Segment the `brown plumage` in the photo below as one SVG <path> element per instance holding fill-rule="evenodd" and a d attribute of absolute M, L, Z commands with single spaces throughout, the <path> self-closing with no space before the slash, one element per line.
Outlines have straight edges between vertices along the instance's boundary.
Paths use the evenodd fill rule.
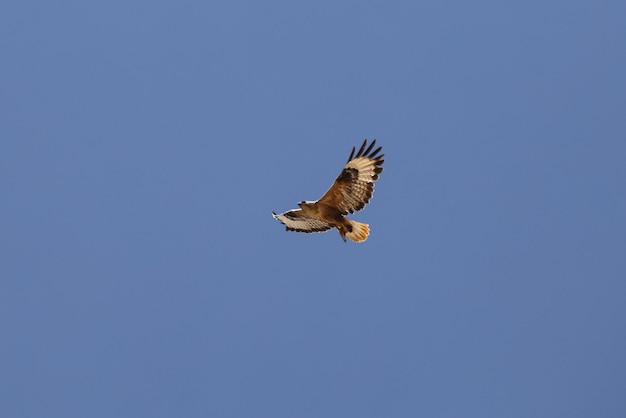
<path fill-rule="evenodd" d="M 374 190 L 374 182 L 379 178 L 379 174 L 383 171 L 382 167 L 384 154 L 377 155 L 383 147 L 374 148 L 376 140 L 374 140 L 367 146 L 367 138 L 355 155 L 356 147 L 353 148 L 347 163 L 340 174 L 325 194 L 318 201 L 303 201 L 298 204 L 301 209 L 294 209 L 281 214 L 272 213 L 274 217 L 286 226 L 286 230 L 309 233 L 314 232 L 322 232 L 336 227 L 345 243 L 347 238 L 355 242 L 362 242 L 366 240 L 369 234 L 369 225 L 348 219 L 346 215 L 363 209 L 370 200 Z"/>

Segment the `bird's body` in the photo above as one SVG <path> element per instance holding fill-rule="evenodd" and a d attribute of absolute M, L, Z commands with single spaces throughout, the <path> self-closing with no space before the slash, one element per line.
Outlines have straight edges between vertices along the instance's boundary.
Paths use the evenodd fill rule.
<path fill-rule="evenodd" d="M 342 213 L 335 207 L 330 206 L 327 204 L 316 202 L 302 202 L 298 204 L 302 211 L 302 214 L 311 218 L 324 220 L 332 228 L 336 228 L 344 240 L 349 233 L 350 239 L 360 242 L 365 240 L 369 234 L 369 230 L 368 226 L 351 220 L 342 215 Z M 359 227 L 359 233 L 353 235 L 354 226 L 364 225 L 365 227 Z"/>
<path fill-rule="evenodd" d="M 375 144 L 374 139 L 368 148 L 366 139 L 355 156 L 356 148 L 353 148 L 347 163 L 329 190 L 318 201 L 303 201 L 297 204 L 301 209 L 294 209 L 281 214 L 272 213 L 274 217 L 284 224 L 288 231 L 309 232 L 322 232 L 334 228 L 338 230 L 343 240 L 349 239 L 356 242 L 361 242 L 366 240 L 369 234 L 369 225 L 348 219 L 345 215 L 361 210 L 371 199 L 374 188 L 374 184 L 383 170 L 382 167 L 384 155 L 376 156 L 383 147 L 372 150 Z"/>

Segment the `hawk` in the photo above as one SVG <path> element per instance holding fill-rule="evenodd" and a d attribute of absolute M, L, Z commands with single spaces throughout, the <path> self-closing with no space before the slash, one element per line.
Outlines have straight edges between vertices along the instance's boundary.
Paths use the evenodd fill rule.
<path fill-rule="evenodd" d="M 302 201 L 298 203 L 299 209 L 294 209 L 278 215 L 272 211 L 273 217 L 285 225 L 287 231 L 293 231 L 309 233 L 316 232 L 322 232 L 336 228 L 345 243 L 347 238 L 355 242 L 362 242 L 366 240 L 370 232 L 369 225 L 348 219 L 345 215 L 351 214 L 364 208 L 371 198 L 374 190 L 374 182 L 379 178 L 379 174 L 383 171 L 382 167 L 384 154 L 377 155 L 383 147 L 373 149 L 377 140 L 373 140 L 368 147 L 366 138 L 355 156 L 356 147 L 354 147 L 343 170 L 325 194 L 318 201 Z"/>

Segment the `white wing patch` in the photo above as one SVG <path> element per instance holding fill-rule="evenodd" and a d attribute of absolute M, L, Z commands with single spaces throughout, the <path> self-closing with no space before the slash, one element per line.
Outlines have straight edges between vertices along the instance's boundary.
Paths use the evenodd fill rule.
<path fill-rule="evenodd" d="M 368 183 L 371 183 L 378 179 L 378 173 L 375 171 L 377 167 L 376 166 L 377 161 L 369 158 L 363 157 L 359 157 L 350 161 L 345 165 L 344 169 L 356 169 L 358 172 L 358 180 Z"/>
<path fill-rule="evenodd" d="M 331 225 L 323 221 L 309 217 L 303 214 L 301 209 L 294 209 L 281 214 L 272 213 L 274 218 L 278 220 L 286 226 L 286 230 L 309 233 L 314 232 L 321 232 L 326 231 L 332 228 Z"/>

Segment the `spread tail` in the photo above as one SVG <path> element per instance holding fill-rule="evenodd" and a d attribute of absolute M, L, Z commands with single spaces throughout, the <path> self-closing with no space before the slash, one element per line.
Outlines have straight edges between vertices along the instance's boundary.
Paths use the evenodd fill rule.
<path fill-rule="evenodd" d="M 353 231 L 345 233 L 345 237 L 355 242 L 362 242 L 366 240 L 370 232 L 369 225 L 364 223 L 357 222 L 352 220 L 348 220 Z"/>

